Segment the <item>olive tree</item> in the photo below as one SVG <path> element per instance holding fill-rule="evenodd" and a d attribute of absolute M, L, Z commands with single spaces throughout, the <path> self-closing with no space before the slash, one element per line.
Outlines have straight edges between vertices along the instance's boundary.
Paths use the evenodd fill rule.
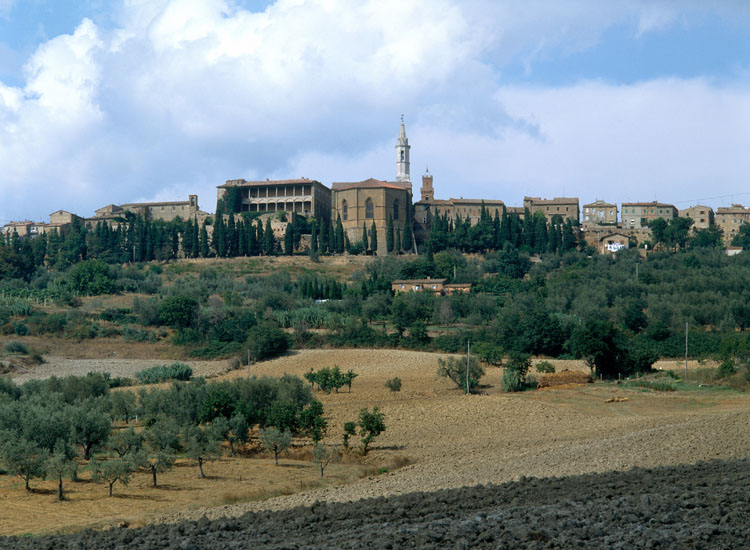
<path fill-rule="evenodd" d="M 368 451 L 371 442 L 386 429 L 384 419 L 385 415 L 375 406 L 371 412 L 366 408 L 361 409 L 359 413 L 358 424 L 360 430 L 362 455 L 366 455 Z"/>
<path fill-rule="evenodd" d="M 266 450 L 274 454 L 275 463 L 278 467 L 278 455 L 291 446 L 291 432 L 288 430 L 281 431 L 275 427 L 270 427 L 265 429 L 260 429 L 260 436 L 262 444 Z"/>

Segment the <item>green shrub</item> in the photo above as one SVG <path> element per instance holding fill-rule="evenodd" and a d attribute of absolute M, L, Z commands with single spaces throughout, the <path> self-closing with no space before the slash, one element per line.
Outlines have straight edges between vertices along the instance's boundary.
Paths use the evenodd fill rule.
<path fill-rule="evenodd" d="M 26 345 L 20 342 L 14 341 L 9 341 L 5 346 L 5 350 L 10 353 L 15 353 L 19 354 L 28 355 L 29 351 Z"/>
<path fill-rule="evenodd" d="M 110 273 L 109 268 L 102 260 L 85 260 L 72 267 L 69 275 L 72 288 L 78 292 L 93 295 L 109 294 L 113 292 L 115 288 L 115 281 Z"/>
<path fill-rule="evenodd" d="M 158 383 L 170 380 L 179 380 L 186 381 L 191 379 L 193 372 L 191 367 L 185 364 L 178 362 L 168 366 L 164 365 L 160 365 L 146 369 L 137 373 L 136 377 L 142 384 L 151 384 Z"/>
<path fill-rule="evenodd" d="M 125 322 L 128 317 L 132 312 L 132 309 L 122 308 L 108 308 L 101 312 L 99 316 L 101 320 L 116 323 L 121 323 Z"/>
<path fill-rule="evenodd" d="M 555 373 L 555 367 L 550 362 L 546 361 L 540 361 L 536 366 L 536 371 L 539 373 L 547 374 L 551 373 Z"/>
<path fill-rule="evenodd" d="M 17 321 L 13 323 L 13 331 L 16 335 L 21 336 L 25 336 L 29 334 L 29 329 L 23 322 Z"/>
<path fill-rule="evenodd" d="M 350 370 L 345 373 L 341 372 L 340 367 L 336 366 L 331 368 L 325 367 L 316 372 L 311 370 L 303 376 L 315 387 L 316 382 L 320 390 L 329 393 L 334 389 L 338 394 L 338 390 L 347 384 L 350 392 L 353 380 L 358 376 L 354 371 Z"/>
<path fill-rule="evenodd" d="M 175 295 L 164 299 L 159 306 L 159 318 L 165 324 L 174 328 L 183 329 L 194 325 L 199 309 L 199 304 L 194 298 L 184 295 Z"/>
<path fill-rule="evenodd" d="M 285 354 L 289 347 L 289 338 L 281 329 L 272 323 L 266 322 L 249 328 L 247 339 L 245 343 L 245 351 L 243 354 L 243 360 L 248 360 L 254 362 L 279 356 Z"/>
<path fill-rule="evenodd" d="M 503 355 L 503 350 L 500 346 L 486 342 L 479 342 L 474 346 L 472 351 L 477 354 L 480 360 L 481 361 L 489 365 L 498 366 L 502 363 Z"/>
<path fill-rule="evenodd" d="M 189 354 L 190 357 L 201 359 L 212 359 L 223 358 L 235 355 L 241 350 L 242 344 L 237 342 L 211 342 L 205 346 L 192 350 Z M 237 367 L 239 367 L 240 360 L 237 357 Z"/>
<path fill-rule="evenodd" d="M 180 346 L 190 345 L 200 343 L 204 341 L 204 336 L 200 331 L 194 328 L 189 327 L 187 328 L 182 328 L 177 330 L 172 337 L 172 344 Z"/>
<path fill-rule="evenodd" d="M 501 381 L 501 386 L 505 392 L 515 392 L 522 391 L 523 385 L 521 377 L 519 371 L 514 369 L 510 369 L 506 368 L 503 374 Z"/>
<path fill-rule="evenodd" d="M 398 392 L 401 390 L 402 382 L 400 378 L 395 377 L 386 381 L 385 386 L 392 392 Z"/>
<path fill-rule="evenodd" d="M 721 362 L 718 368 L 717 375 L 720 378 L 727 378 L 735 374 L 737 371 L 734 359 L 726 359 Z"/>
<path fill-rule="evenodd" d="M 121 335 L 126 342 L 149 342 L 151 343 L 156 342 L 156 335 L 153 331 L 130 325 L 124 325 L 120 331 Z"/>
<path fill-rule="evenodd" d="M 463 358 L 450 357 L 438 358 L 438 363 L 439 367 L 437 373 L 441 377 L 446 377 L 453 381 L 462 390 L 466 391 L 467 375 L 467 360 Z M 480 378 L 484 375 L 484 371 L 475 356 L 472 356 L 469 361 L 468 372 L 469 370 L 469 391 L 478 385 Z"/>

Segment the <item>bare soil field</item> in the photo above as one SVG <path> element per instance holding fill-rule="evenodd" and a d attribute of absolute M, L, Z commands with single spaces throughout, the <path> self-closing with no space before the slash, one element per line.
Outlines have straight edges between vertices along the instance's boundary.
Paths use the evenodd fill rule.
<path fill-rule="evenodd" d="M 116 489 L 122 496 L 108 499 L 103 485 L 85 484 L 89 507 L 79 509 L 74 492 L 69 502 L 57 503 L 53 494 L 23 495 L 23 489 L 6 477 L 0 478 L 1 507 L 11 515 L 3 521 L 3 533 L 49 530 L 45 517 L 61 517 L 55 528 L 106 525 L 125 519 L 130 523 L 238 516 L 248 511 L 288 509 L 317 502 L 340 502 L 511 481 L 530 476 L 545 478 L 683 464 L 716 459 L 734 460 L 750 457 L 750 395 L 712 389 L 666 393 L 629 389 L 613 384 L 599 383 L 506 395 L 500 388 L 501 368 L 488 368 L 479 394 L 467 396 L 436 374 L 438 354 L 392 350 L 303 350 L 281 358 L 222 374 L 225 365 L 193 364 L 197 372 L 215 373 L 220 377 L 296 374 L 331 365 L 358 372 L 351 393 L 318 394 L 329 420 L 328 444 L 340 444 L 343 422 L 355 420 L 359 409 L 376 405 L 385 412 L 387 431 L 376 440 L 366 463 L 375 467 L 400 459 L 410 458 L 413 464 L 391 472 L 358 479 L 358 471 L 339 465 L 343 470 L 320 487 L 305 485 L 315 478 L 313 464 L 302 461 L 280 471 L 289 478 L 289 488 L 300 492 L 263 499 L 253 483 L 264 484 L 269 476 L 261 461 L 247 460 L 238 463 L 245 473 L 222 473 L 222 465 L 234 462 L 227 458 L 206 468 L 220 479 L 196 480 L 194 464 L 175 469 L 175 477 L 189 471 L 184 482 L 163 477 L 174 490 L 148 490 L 146 477 L 127 488 Z M 144 368 L 144 361 L 97 361 L 114 375 L 127 375 L 124 369 Z M 62 360 L 54 372 L 59 375 L 72 374 L 78 362 Z M 385 380 L 398 376 L 402 381 L 402 391 L 393 393 L 385 387 Z M 589 371 L 581 362 L 550 361 L 557 367 Z M 23 376 L 49 376 L 48 365 L 41 365 Z M 627 397 L 627 401 L 605 403 L 610 397 Z M 305 470 L 311 477 L 302 479 L 291 476 Z M 16 527 L 4 529 L 8 520 Z M 68 482 L 73 491 L 83 490 Z M 238 496 L 224 499 L 229 492 Z"/>

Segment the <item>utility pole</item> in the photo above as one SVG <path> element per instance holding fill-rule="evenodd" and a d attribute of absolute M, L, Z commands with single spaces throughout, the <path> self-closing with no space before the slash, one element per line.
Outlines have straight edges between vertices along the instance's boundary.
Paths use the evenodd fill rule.
<path fill-rule="evenodd" d="M 687 333 L 689 324 L 685 322 L 685 380 L 687 380 Z"/>
<path fill-rule="evenodd" d="M 469 378 L 470 353 L 470 341 L 471 340 L 467 341 L 467 357 L 466 378 L 466 392 L 467 396 L 470 393 Z"/>

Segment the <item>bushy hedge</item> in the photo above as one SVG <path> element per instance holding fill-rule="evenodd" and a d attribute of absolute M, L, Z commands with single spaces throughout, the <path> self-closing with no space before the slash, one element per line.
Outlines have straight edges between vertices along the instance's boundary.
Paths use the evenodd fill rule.
<path fill-rule="evenodd" d="M 172 380 L 177 380 L 186 381 L 192 379 L 193 371 L 191 367 L 182 363 L 177 362 L 170 365 L 160 365 L 143 370 L 137 373 L 136 377 L 142 384 L 152 384 Z"/>

